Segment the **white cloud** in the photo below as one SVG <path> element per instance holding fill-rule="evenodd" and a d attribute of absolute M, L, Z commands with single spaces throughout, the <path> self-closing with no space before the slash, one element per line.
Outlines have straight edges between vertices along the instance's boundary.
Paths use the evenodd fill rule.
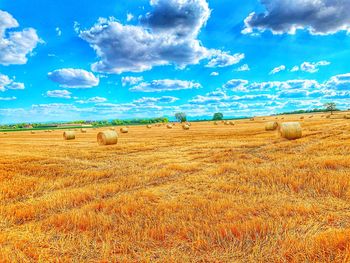
<path fill-rule="evenodd" d="M 138 85 L 131 88 L 130 91 L 139 92 L 155 92 L 172 91 L 176 90 L 193 89 L 198 89 L 202 87 L 200 84 L 195 82 L 189 81 L 177 80 L 166 79 L 162 80 L 154 80 L 150 82 L 143 82 Z"/>
<path fill-rule="evenodd" d="M 26 28 L 21 31 L 15 31 L 12 29 L 20 26 L 16 19 L 13 18 L 12 15 L 5 11 L 0 10 L 0 64 L 7 66 L 8 65 L 15 65 L 26 64 L 29 56 L 37 45 L 41 41 L 38 36 L 35 29 L 31 28 Z M 11 30 L 7 32 L 10 28 Z"/>
<path fill-rule="evenodd" d="M 211 50 L 211 53 L 210 60 L 206 66 L 207 67 L 214 68 L 218 68 L 227 67 L 232 65 L 237 64 L 243 59 L 245 58 L 245 55 L 241 53 L 233 54 L 235 55 L 230 55 L 229 52 L 224 52 L 220 50 Z"/>
<path fill-rule="evenodd" d="M 246 80 L 240 79 L 231 79 L 233 80 L 229 80 L 226 84 L 224 84 L 223 88 L 232 90 L 233 91 L 247 91 L 247 84 L 250 83 Z"/>
<path fill-rule="evenodd" d="M 345 31 L 350 32 L 350 15 L 348 11 L 350 8 L 350 2 L 347 0 L 340 0 L 336 1 L 328 0 L 265 0 L 261 2 L 265 6 L 266 11 L 262 13 L 251 13 L 245 20 L 245 29 L 241 32 L 247 34 L 269 30 L 275 34 L 283 34 L 281 33 L 295 34 L 298 29 L 304 29 L 308 31 L 312 34 L 321 34 L 319 35 L 333 34 L 340 31 Z"/>
<path fill-rule="evenodd" d="M 209 59 L 208 67 L 223 67 L 233 65 L 242 59 L 243 54 L 230 55 L 228 52 L 205 48 L 198 39 L 199 32 L 206 23 L 210 15 L 210 10 L 206 0 L 193 0 L 189 1 L 177 0 L 150 0 L 152 11 L 139 18 L 140 23 L 138 26 L 128 25 L 123 25 L 113 18 L 107 19 L 102 18 L 91 28 L 87 30 L 79 30 L 79 36 L 84 40 L 88 42 L 95 51 L 100 60 L 92 65 L 92 71 L 120 74 L 124 72 L 141 72 L 149 70 L 156 66 L 173 65 L 182 69 L 189 65 L 197 64 L 204 59 Z"/>
<path fill-rule="evenodd" d="M 301 65 L 300 70 L 310 73 L 315 73 L 319 71 L 319 67 L 322 66 L 327 66 L 331 64 L 330 62 L 326 61 L 318 61 L 320 62 L 313 63 L 309 62 L 305 62 Z"/>
<path fill-rule="evenodd" d="M 62 32 L 60 28 L 58 27 L 55 28 L 55 29 L 57 36 L 61 36 L 62 34 Z"/>
<path fill-rule="evenodd" d="M 296 72 L 300 70 L 299 66 L 295 66 L 289 71 L 294 72 Z"/>
<path fill-rule="evenodd" d="M 60 84 L 61 87 L 70 88 L 89 88 L 94 87 L 99 85 L 99 78 L 97 77 L 92 73 L 85 70 L 79 69 L 67 68 L 63 68 L 65 69 L 59 69 L 52 72 L 49 72 L 48 75 L 49 79 Z"/>
<path fill-rule="evenodd" d="M 161 97 L 143 97 L 139 99 L 133 101 L 133 103 L 140 104 L 151 104 L 160 103 L 167 104 L 175 102 L 180 99 L 170 96 L 163 96 Z"/>
<path fill-rule="evenodd" d="M 70 99 L 72 93 L 66 90 L 53 90 L 51 91 L 47 91 L 46 96 L 48 97 L 55 98 L 59 98 Z"/>
<path fill-rule="evenodd" d="M 122 86 L 134 85 L 139 83 L 143 81 L 143 77 L 139 77 L 125 76 L 127 77 L 122 77 L 121 82 L 122 82 Z"/>
<path fill-rule="evenodd" d="M 212 76 L 218 76 L 220 74 L 217 72 L 213 72 L 209 75 Z"/>
<path fill-rule="evenodd" d="M 25 89 L 25 88 L 24 84 L 19 82 L 15 82 L 15 80 L 14 79 L 10 79 L 7 75 L 4 75 L 0 73 L 0 91 L 5 92 L 3 91 L 10 90 L 21 90 Z"/>
<path fill-rule="evenodd" d="M 272 75 L 276 74 L 282 71 L 286 70 L 286 67 L 283 65 L 280 66 L 275 68 L 268 74 Z"/>
<path fill-rule="evenodd" d="M 245 64 L 239 67 L 240 68 L 235 69 L 235 71 L 240 72 L 246 71 L 250 71 L 250 68 L 248 64 Z"/>
<path fill-rule="evenodd" d="M 107 101 L 107 99 L 102 97 L 100 97 L 96 96 L 98 97 L 94 97 L 84 100 L 77 100 L 76 102 L 80 104 L 96 103 L 103 103 Z"/>
<path fill-rule="evenodd" d="M 18 99 L 15 97 L 0 97 L 0 101 L 12 101 Z"/>
<path fill-rule="evenodd" d="M 132 19 L 133 21 L 134 15 L 130 13 L 127 13 L 127 20 L 129 23 Z"/>

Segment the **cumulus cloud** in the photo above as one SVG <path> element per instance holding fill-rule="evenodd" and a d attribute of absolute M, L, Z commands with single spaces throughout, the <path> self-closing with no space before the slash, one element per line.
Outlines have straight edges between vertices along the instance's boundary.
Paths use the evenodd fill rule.
<path fill-rule="evenodd" d="M 220 67 L 218 68 L 227 67 L 236 64 L 238 64 L 241 60 L 245 58 L 245 55 L 241 53 L 236 53 L 238 54 L 231 55 L 227 52 L 225 52 L 218 50 L 212 50 L 210 60 L 206 66 L 206 67 L 215 68 Z"/>
<path fill-rule="evenodd" d="M 34 28 L 26 28 L 21 31 L 15 31 L 12 29 L 19 27 L 19 23 L 17 21 L 12 15 L 5 11 L 0 10 L 0 64 L 7 66 L 10 65 L 15 65 L 26 64 L 29 56 L 37 45 L 41 41 Z"/>
<path fill-rule="evenodd" d="M 139 77 L 125 76 L 127 77 L 122 77 L 121 82 L 122 82 L 122 86 L 134 85 L 139 83 L 143 81 L 143 77 Z"/>
<path fill-rule="evenodd" d="M 319 62 L 313 63 L 309 62 L 305 62 L 300 66 L 300 70 L 311 73 L 315 73 L 319 71 L 319 67 L 323 66 L 327 66 L 330 65 L 330 62 L 326 61 L 321 61 Z"/>
<path fill-rule="evenodd" d="M 55 98 L 59 98 L 70 99 L 71 97 L 71 92 L 70 92 L 66 90 L 53 90 L 51 91 L 47 91 L 46 96 L 48 97 Z"/>
<path fill-rule="evenodd" d="M 0 91 L 5 92 L 3 91 L 10 90 L 21 90 L 25 89 L 25 87 L 23 83 L 17 82 L 12 78 L 12 79 L 7 76 L 0 73 Z"/>
<path fill-rule="evenodd" d="M 240 68 L 235 69 L 235 71 L 240 72 L 246 71 L 250 71 L 250 68 L 248 64 L 245 64 L 239 67 Z"/>
<path fill-rule="evenodd" d="M 129 22 L 134 19 L 134 15 L 130 13 L 127 13 L 127 21 Z"/>
<path fill-rule="evenodd" d="M 261 1 L 267 11 L 260 13 L 252 12 L 245 20 L 245 27 L 242 33 L 248 33 L 261 32 L 268 30 L 275 34 L 280 34 L 284 33 L 293 34 L 299 29 L 304 29 L 308 31 L 312 34 L 321 34 L 319 35 L 333 34 L 340 31 L 345 31 L 350 32 L 350 14 L 348 11 L 350 8 L 350 2 L 347 0 L 295 0 L 263 0 Z"/>
<path fill-rule="evenodd" d="M 218 76 L 220 74 L 217 72 L 213 72 L 209 75 L 212 76 Z"/>
<path fill-rule="evenodd" d="M 127 25 L 123 25 L 113 18 L 107 19 L 102 18 L 91 28 L 87 30 L 81 30 L 77 28 L 80 37 L 84 40 L 88 42 L 95 51 L 100 60 L 92 65 L 93 71 L 119 74 L 125 72 L 141 72 L 149 70 L 156 66 L 169 65 L 174 65 L 178 68 L 184 68 L 188 65 L 198 64 L 202 59 L 209 59 L 208 67 L 222 67 L 231 65 L 242 59 L 242 54 L 231 55 L 227 52 L 205 48 L 198 39 L 198 35 L 201 29 L 206 23 L 210 15 L 210 10 L 206 0 L 193 0 L 189 1 L 177 0 L 150 0 L 152 11 L 139 18 L 140 22 L 139 26 Z"/>
<path fill-rule="evenodd" d="M 276 74 L 282 71 L 286 70 L 286 69 L 285 65 L 281 65 L 281 66 L 275 68 L 268 74 L 272 75 Z"/>
<path fill-rule="evenodd" d="M 131 88 L 130 91 L 139 92 L 155 92 L 172 91 L 177 90 L 194 89 L 198 89 L 202 87 L 201 84 L 192 81 L 174 80 L 169 79 L 166 79 L 162 80 L 154 80 L 150 82 L 143 82 L 138 85 Z"/>
<path fill-rule="evenodd" d="M 49 79 L 55 82 L 60 84 L 61 87 L 70 88 L 89 88 L 94 87 L 99 85 L 99 78 L 97 77 L 92 73 L 81 69 L 65 68 L 63 69 L 59 69 L 52 72 L 49 72 L 48 75 Z"/>
<path fill-rule="evenodd" d="M 249 82 L 247 80 L 239 79 L 231 79 L 233 80 L 229 80 L 223 87 L 226 89 L 229 89 L 233 91 L 247 91 L 247 86 L 246 86 Z"/>

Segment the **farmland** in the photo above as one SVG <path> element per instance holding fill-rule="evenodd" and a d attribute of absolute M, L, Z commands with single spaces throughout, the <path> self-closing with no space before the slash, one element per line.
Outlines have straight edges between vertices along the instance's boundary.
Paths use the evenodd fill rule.
<path fill-rule="evenodd" d="M 215 125 L 211 122 L 192 123 L 190 130 L 183 130 L 178 123 L 172 130 L 164 126 L 148 129 L 144 126 L 131 126 L 127 134 L 119 134 L 118 144 L 110 146 L 97 146 L 96 133 L 104 129 L 88 129 L 86 134 L 78 132 L 75 140 L 63 141 L 62 131 L 56 130 L 51 133 L 39 132 L 32 134 L 28 131 L 0 134 L 0 262 L 50 262 L 59 260 L 63 262 L 303 262 L 346 262 L 350 260 L 350 121 L 342 118 L 326 118 L 316 113 L 311 119 L 307 114 L 302 121 L 298 115 L 278 116 L 278 121 L 300 121 L 303 129 L 303 138 L 289 141 L 279 137 L 276 131 L 265 131 L 265 122 L 276 118 L 270 117 L 236 121 L 234 125 Z"/>

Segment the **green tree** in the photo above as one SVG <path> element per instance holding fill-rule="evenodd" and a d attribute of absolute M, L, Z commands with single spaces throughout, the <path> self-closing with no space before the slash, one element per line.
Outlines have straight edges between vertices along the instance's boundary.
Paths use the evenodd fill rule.
<path fill-rule="evenodd" d="M 186 113 L 182 112 L 177 113 L 175 114 L 175 118 L 180 122 L 186 122 L 187 118 Z"/>
<path fill-rule="evenodd" d="M 324 106 L 325 107 L 327 111 L 331 111 L 331 115 L 333 115 L 333 111 L 336 111 L 337 110 L 336 105 L 334 102 L 328 102 L 330 103 L 325 103 Z"/>
<path fill-rule="evenodd" d="M 219 112 L 220 113 L 216 113 L 213 115 L 213 119 L 214 121 L 223 120 L 223 114 Z"/>

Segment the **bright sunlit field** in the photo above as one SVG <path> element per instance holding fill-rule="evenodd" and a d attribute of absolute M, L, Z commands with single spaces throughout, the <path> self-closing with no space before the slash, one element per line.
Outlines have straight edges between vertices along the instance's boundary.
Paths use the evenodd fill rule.
<path fill-rule="evenodd" d="M 303 121 L 298 115 L 278 117 L 279 121 L 300 121 L 303 129 L 303 138 L 291 141 L 279 137 L 277 131 L 265 132 L 265 122 L 276 117 L 258 118 L 254 121 L 246 120 L 236 121 L 235 126 L 220 123 L 216 126 L 211 122 L 192 123 L 190 130 L 184 131 L 178 123 L 172 130 L 164 126 L 148 129 L 144 126 L 130 127 L 127 134 L 119 134 L 118 145 L 98 146 L 96 139 L 97 130 L 89 129 L 85 134 L 78 132 L 74 141 L 63 141 L 62 131 L 29 133 L 29 131 L 0 134 L 0 262 L 224 262 L 350 262 L 350 119 L 327 119 L 318 114 L 311 118 L 306 115 Z"/>

